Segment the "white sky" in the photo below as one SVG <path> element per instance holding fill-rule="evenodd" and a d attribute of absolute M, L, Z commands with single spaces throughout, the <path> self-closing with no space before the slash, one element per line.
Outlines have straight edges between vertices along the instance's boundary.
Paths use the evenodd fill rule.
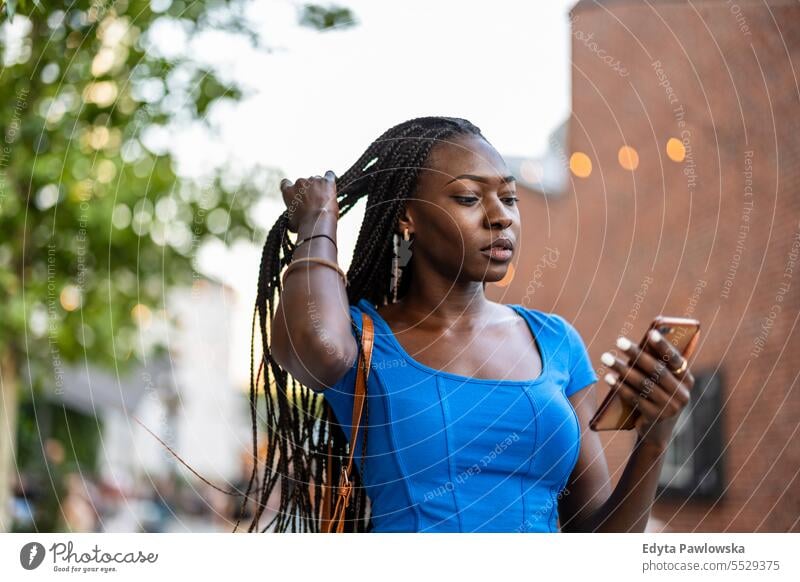
<path fill-rule="evenodd" d="M 254 1 L 251 15 L 268 46 L 278 49 L 270 55 L 213 35 L 190 47 L 194 54 L 213 63 L 253 92 L 236 106 L 216 109 L 209 116 L 222 137 L 210 143 L 194 134 L 173 137 L 181 173 L 196 174 L 221 163 L 238 169 L 260 164 L 278 168 L 291 179 L 324 173 L 329 168 L 341 175 L 378 135 L 396 123 L 425 114 L 465 117 L 477 125 L 502 155 L 541 156 L 546 149 L 548 134 L 569 115 L 570 37 L 567 12 L 575 0 L 521 1 L 407 1 L 343 0 L 340 4 L 352 8 L 359 22 L 355 28 L 321 33 L 298 26 L 294 1 Z M 233 354 L 243 381 L 248 377 L 243 355 L 249 354 L 250 321 L 261 249 L 239 245 L 229 251 L 210 249 L 202 256 L 203 269 L 226 281 L 241 294 L 241 315 L 235 324 Z M 347 269 L 362 213 L 352 211 L 339 226 L 339 263 Z M 278 191 L 264 191 L 265 203 L 259 206 L 259 221 L 268 229 L 284 208 Z"/>
<path fill-rule="evenodd" d="M 502 154 L 535 156 L 544 152 L 548 134 L 569 114 L 569 52 L 568 9 L 575 1 L 528 2 L 497 0 L 492 2 L 407 0 L 403 2 L 347 0 L 343 3 L 354 11 L 360 23 L 354 28 L 322 33 L 298 26 L 293 2 L 255 1 L 252 16 L 268 45 L 278 49 L 272 54 L 258 53 L 243 45 L 226 47 L 217 42 L 200 42 L 192 48 L 199 57 L 218 63 L 256 93 L 236 106 L 212 116 L 225 138 L 212 149 L 223 148 L 241 164 L 267 163 L 282 168 L 290 177 L 320 174 L 329 168 L 343 172 L 374 139 L 388 127 L 415 116 L 440 114 L 465 117 L 480 127 Z M 207 162 L 202 154 L 191 157 L 200 168 Z"/>

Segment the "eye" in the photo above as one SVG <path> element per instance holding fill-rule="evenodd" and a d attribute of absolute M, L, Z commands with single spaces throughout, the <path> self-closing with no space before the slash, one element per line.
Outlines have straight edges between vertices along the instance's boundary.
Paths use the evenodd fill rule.
<path fill-rule="evenodd" d="M 475 197 L 459 196 L 453 196 L 454 199 L 458 200 L 460 205 L 461 204 L 467 206 L 471 206 L 473 202 L 477 202 L 479 199 Z"/>
<path fill-rule="evenodd" d="M 501 195 L 504 202 L 509 206 L 515 206 L 519 199 L 516 195 L 515 197 L 516 191 L 507 191 Z"/>

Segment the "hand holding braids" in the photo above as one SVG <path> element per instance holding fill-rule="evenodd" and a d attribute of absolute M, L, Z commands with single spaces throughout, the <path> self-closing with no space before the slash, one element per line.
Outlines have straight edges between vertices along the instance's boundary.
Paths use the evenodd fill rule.
<path fill-rule="evenodd" d="M 275 487 L 280 483 L 279 510 L 260 531 L 316 531 L 321 509 L 321 487 L 327 468 L 327 435 L 333 438 L 333 474 L 338 475 L 342 459 L 348 447 L 347 437 L 335 422 L 329 422 L 330 409 L 322 393 L 315 393 L 292 378 L 272 358 L 267 334 L 283 287 L 280 272 L 290 262 L 294 246 L 289 239 L 288 211 L 281 215 L 268 234 L 262 252 L 251 341 L 250 403 L 252 427 L 253 468 L 234 532 L 239 525 L 255 482 L 257 501 L 248 531 L 255 531 Z M 412 119 L 390 128 L 371 144 L 350 168 L 335 180 L 340 217 L 350 211 L 360 199 L 367 197 L 366 210 L 349 271 L 344 277 L 349 301 L 352 305 L 363 297 L 378 306 L 389 292 L 391 281 L 392 238 L 405 203 L 414 193 L 420 168 L 424 167 L 434 146 L 438 143 L 460 135 L 481 135 L 478 128 L 465 119 L 433 116 Z M 368 531 L 371 524 L 365 490 L 362 483 L 368 419 L 364 426 L 361 472 L 354 473 L 355 503 L 350 504 L 345 515 L 345 531 Z M 258 459 L 258 385 L 263 367 L 265 412 L 261 421 L 266 423 L 266 459 Z M 254 379 L 255 318 L 259 321 L 263 358 Z M 398 295 L 402 298 L 410 283 L 409 276 L 403 276 Z M 259 461 L 264 461 L 263 474 L 258 480 Z"/>

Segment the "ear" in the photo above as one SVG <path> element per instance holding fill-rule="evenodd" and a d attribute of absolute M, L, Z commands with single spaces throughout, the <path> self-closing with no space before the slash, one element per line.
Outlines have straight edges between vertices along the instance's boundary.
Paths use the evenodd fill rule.
<path fill-rule="evenodd" d="M 408 204 L 406 204 L 400 214 L 398 220 L 396 233 L 402 238 L 405 229 L 408 228 L 410 238 L 413 238 L 414 232 L 414 222 L 412 212 L 409 212 Z"/>

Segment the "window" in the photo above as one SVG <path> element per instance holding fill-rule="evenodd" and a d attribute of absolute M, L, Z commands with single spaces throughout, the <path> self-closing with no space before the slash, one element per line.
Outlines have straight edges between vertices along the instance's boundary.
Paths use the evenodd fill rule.
<path fill-rule="evenodd" d="M 722 396 L 720 372 L 715 371 L 695 373 L 695 385 L 691 392 L 691 400 L 677 421 L 672 440 L 666 454 L 658 485 L 657 494 L 666 498 L 699 499 L 704 500 L 717 498 L 723 493 L 723 472 Z"/>

